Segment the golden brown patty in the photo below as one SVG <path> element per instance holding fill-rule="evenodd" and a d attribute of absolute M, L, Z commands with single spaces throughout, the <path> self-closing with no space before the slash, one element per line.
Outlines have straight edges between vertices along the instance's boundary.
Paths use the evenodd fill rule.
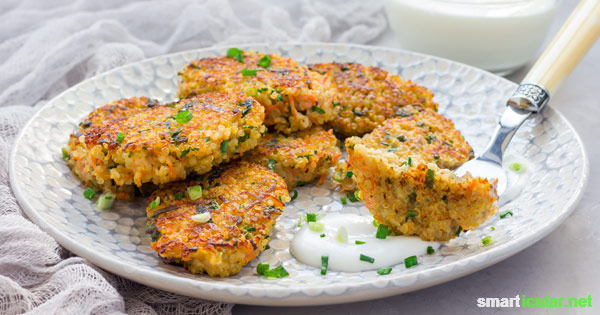
<path fill-rule="evenodd" d="M 396 117 L 400 108 L 409 105 L 419 105 L 430 109 L 437 110 L 437 104 L 433 102 L 433 93 L 426 88 L 400 78 L 376 67 L 352 63 L 325 63 L 309 65 L 309 69 L 324 75 L 324 88 L 334 92 L 333 99 L 334 104 L 338 110 L 338 115 L 330 124 L 338 132 L 346 136 L 359 136 L 371 131 L 389 118 Z"/>
<path fill-rule="evenodd" d="M 244 154 L 244 159 L 256 163 L 260 164 L 273 170 L 283 177 L 289 187 L 293 187 L 305 184 L 320 178 L 324 179 L 327 175 L 330 167 L 336 164 L 338 159 L 341 155 L 340 149 L 338 148 L 339 142 L 335 137 L 332 130 L 327 131 L 318 126 L 313 128 L 289 135 L 274 133 L 267 133 L 261 140 L 258 146 Z"/>
<path fill-rule="evenodd" d="M 458 177 L 448 170 L 438 168 L 434 163 L 427 164 L 418 159 L 402 160 L 398 155 L 378 149 L 370 148 L 364 144 L 351 142 L 347 147 L 350 162 L 354 172 L 354 177 L 360 189 L 366 206 L 380 224 L 385 224 L 394 232 L 405 235 L 418 235 L 422 240 L 439 241 L 446 241 L 457 236 L 461 229 L 474 229 L 488 219 L 498 209 L 494 203 L 498 198 L 495 185 L 482 178 Z"/>
<path fill-rule="evenodd" d="M 214 166 L 227 161 L 256 146 L 265 128 L 262 124 L 264 117 L 264 108 L 257 102 L 243 93 L 211 93 L 165 105 L 159 105 L 148 108 L 98 127 L 91 127 L 71 136 L 67 147 L 68 161 L 77 175 L 90 185 L 101 189 L 115 191 L 117 186 L 140 185 L 150 182 L 160 184 L 183 179 L 191 172 L 202 174 L 207 172 Z"/>
<path fill-rule="evenodd" d="M 265 107 L 265 125 L 274 127 L 277 131 L 288 133 L 308 128 L 313 125 L 321 125 L 333 119 L 335 115 L 329 91 L 321 87 L 322 75 L 312 72 L 291 59 L 282 57 L 276 54 L 269 55 L 252 52 L 243 52 L 238 59 L 231 57 L 223 57 L 205 58 L 193 61 L 180 73 L 181 81 L 179 88 L 179 97 L 184 98 L 209 92 L 238 91 L 254 97 Z M 266 67 L 260 67 L 259 63 L 262 58 L 270 58 L 270 64 Z"/>
<path fill-rule="evenodd" d="M 84 132 L 87 129 L 96 127 L 100 127 L 134 114 L 140 111 L 159 105 L 156 100 L 149 99 L 146 97 L 132 97 L 112 102 L 106 105 L 100 107 L 91 112 L 79 125 L 80 127 L 80 132 Z"/>
<path fill-rule="evenodd" d="M 192 273 L 206 273 L 212 276 L 224 277 L 236 274 L 249 262 L 258 256 L 264 249 L 268 242 L 277 217 L 283 212 L 284 203 L 290 200 L 284 180 L 275 173 L 259 165 L 243 161 L 239 161 L 223 167 L 218 168 L 196 180 L 190 180 L 168 184 L 163 188 L 154 192 L 148 200 L 147 214 L 152 240 L 152 248 L 166 261 L 181 264 Z M 192 200 L 187 188 L 199 185 L 203 188 L 201 199 Z M 203 220 L 196 219 L 198 214 L 204 214 Z"/>

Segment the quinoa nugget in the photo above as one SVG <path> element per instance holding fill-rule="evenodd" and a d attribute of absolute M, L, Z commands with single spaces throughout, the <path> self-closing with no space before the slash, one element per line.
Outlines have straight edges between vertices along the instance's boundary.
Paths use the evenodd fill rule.
<path fill-rule="evenodd" d="M 253 163 L 239 161 L 212 171 L 197 179 L 171 183 L 153 193 L 148 202 L 147 213 L 149 232 L 152 236 L 152 247 L 166 262 L 180 264 L 193 273 L 206 273 L 211 276 L 225 277 L 236 274 L 249 262 L 258 256 L 269 242 L 270 234 L 285 205 L 290 199 L 285 183 L 280 176 L 264 167 Z M 202 187 L 202 196 L 198 199 L 192 199 L 187 189 L 197 185 Z M 204 219 L 198 220 L 195 215 L 209 213 Z"/>
<path fill-rule="evenodd" d="M 333 102 L 339 115 L 329 124 L 339 133 L 345 136 L 359 136 L 371 131 L 389 118 L 395 117 L 399 109 L 408 105 L 418 105 L 435 110 L 439 107 L 433 100 L 433 93 L 426 88 L 402 79 L 398 75 L 393 75 L 377 67 L 369 66 L 353 63 L 324 63 L 309 65 L 309 69 L 324 75 L 324 88 L 334 91 Z"/>
<path fill-rule="evenodd" d="M 206 58 L 193 61 L 180 73 L 181 81 L 179 88 L 179 97 L 184 98 L 209 92 L 234 91 L 240 91 L 256 98 L 265 108 L 265 125 L 274 127 L 279 132 L 289 133 L 309 128 L 313 125 L 322 125 L 336 116 L 328 89 L 322 88 L 322 75 L 311 71 L 289 58 L 285 58 L 276 54 L 268 55 L 251 52 L 243 52 L 237 59 L 232 57 L 222 57 Z M 259 61 L 263 58 L 270 58 L 270 64 L 265 67 L 259 67 Z"/>
<path fill-rule="evenodd" d="M 244 159 L 267 167 L 283 177 L 289 187 L 299 186 L 313 181 L 321 177 L 323 181 L 328 174 L 329 168 L 337 163 L 338 158 L 342 155 L 338 146 L 339 142 L 333 134 L 332 130 L 327 131 L 320 127 L 311 127 L 313 128 L 289 135 L 277 133 L 267 133 L 260 141 L 258 146 L 244 154 Z"/>
<path fill-rule="evenodd" d="M 144 97 L 131 97 L 112 102 L 106 105 L 100 107 L 91 112 L 79 125 L 80 127 L 79 131 L 84 133 L 87 128 L 100 127 L 134 114 L 143 110 L 159 105 L 158 101 Z"/>
<path fill-rule="evenodd" d="M 398 110 L 396 118 L 386 120 L 382 125 L 360 139 L 347 138 L 346 144 L 361 143 L 370 148 L 393 153 L 405 162 L 409 157 L 427 163 L 436 163 L 440 168 L 455 169 L 473 157 L 473 150 L 450 120 L 433 110 L 418 106 L 407 106 Z M 346 163 L 341 163 L 337 166 L 334 178 L 342 178 L 340 174 L 345 174 L 349 171 L 352 172 L 352 167 Z M 353 177 L 351 176 L 339 181 L 343 190 L 353 190 L 357 188 L 353 183 Z"/>
<path fill-rule="evenodd" d="M 475 229 L 497 211 L 496 201 L 498 197 L 495 186 L 497 181 L 490 183 L 487 179 L 473 178 L 469 175 L 462 177 L 456 176 L 452 171 L 438 168 L 434 163 L 425 163 L 416 159 L 409 162 L 392 153 L 379 149 L 370 148 L 359 142 L 350 141 L 347 146 L 356 181 L 360 189 L 366 206 L 380 224 L 385 224 L 394 232 L 404 235 L 416 235 L 426 241 L 446 241 L 455 237 L 464 229 Z"/>
<path fill-rule="evenodd" d="M 214 166 L 239 156 L 244 152 L 256 146 L 266 127 L 262 125 L 264 117 L 264 108 L 257 102 L 243 93 L 211 93 L 165 105 L 156 105 L 103 125 L 86 129 L 71 136 L 67 147 L 68 161 L 76 174 L 85 181 L 88 186 L 107 191 L 119 192 L 118 187 L 141 186 L 145 183 L 161 184 L 185 178 L 191 172 L 202 174 L 208 172 Z M 117 199 L 127 199 L 132 195 L 117 195 Z"/>

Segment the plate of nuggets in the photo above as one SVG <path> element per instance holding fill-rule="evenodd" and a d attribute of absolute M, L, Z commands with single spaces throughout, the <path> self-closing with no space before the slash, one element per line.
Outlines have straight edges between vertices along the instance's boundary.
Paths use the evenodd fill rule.
<path fill-rule="evenodd" d="M 317 305 L 360 301 L 400 294 L 448 281 L 490 266 L 528 247 L 558 226 L 573 210 L 586 184 L 589 166 L 580 137 L 562 115 L 550 106 L 522 126 L 508 149 L 506 167 L 511 176 L 510 197 L 498 202 L 494 179 L 456 176 L 452 171 L 483 150 L 504 107 L 516 84 L 490 73 L 452 61 L 407 51 L 358 45 L 320 44 L 254 45 L 202 49 L 151 58 L 98 75 L 72 87 L 46 104 L 24 127 L 10 155 L 10 178 L 14 193 L 28 217 L 70 251 L 111 272 L 152 287 L 208 300 L 261 305 Z M 353 262 L 322 253 L 325 244 L 349 253 L 359 246 L 366 251 Z M 359 241 L 352 226 L 327 227 L 339 217 L 349 222 L 369 222 L 370 227 L 360 227 L 360 236 L 376 241 Z M 394 260 L 391 253 L 410 243 L 427 245 L 404 259 Z M 388 241 L 399 242 L 390 251 L 378 251 Z M 387 261 L 382 268 L 369 267 Z M 314 238 L 296 238 L 313 233 Z"/>

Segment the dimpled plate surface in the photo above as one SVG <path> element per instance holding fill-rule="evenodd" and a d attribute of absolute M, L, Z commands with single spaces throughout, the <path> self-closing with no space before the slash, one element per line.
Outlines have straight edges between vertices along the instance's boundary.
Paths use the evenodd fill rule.
<path fill-rule="evenodd" d="M 311 212 L 369 214 L 362 203 L 340 204 L 340 193 L 333 182 L 298 188 L 298 198 L 287 205 L 274 230 L 270 247 L 235 276 L 223 279 L 190 274 L 181 268 L 162 263 L 150 247 L 150 236 L 145 233 L 145 213 L 143 199 L 132 202 L 117 202 L 111 211 L 99 211 L 94 203 L 84 198 L 82 182 L 73 174 L 61 158 L 61 151 L 78 122 L 94 108 L 113 100 L 134 96 L 149 96 L 163 102 L 175 100 L 177 88 L 177 72 L 193 59 L 225 55 L 227 47 L 196 50 L 156 57 L 115 69 L 87 80 L 67 90 L 45 105 L 25 126 L 11 153 L 10 177 L 13 190 L 28 217 L 70 251 L 113 273 L 150 286 L 195 297 L 237 303 L 265 305 L 312 305 L 350 302 L 379 298 L 408 292 L 454 279 L 476 271 L 507 258 L 537 241 L 554 229 L 571 213 L 586 183 L 589 166 L 581 140 L 563 116 L 551 107 L 524 124 L 511 143 L 508 153 L 527 160 L 533 166 L 527 175 L 529 182 L 517 198 L 502 207 L 501 211 L 512 210 L 515 215 L 501 220 L 496 215 L 476 230 L 468 232 L 442 246 L 435 254 L 419 256 L 419 264 L 407 270 L 402 263 L 394 267 L 390 275 L 381 276 L 374 271 L 351 273 L 329 271 L 326 276 L 320 275 L 320 270 L 302 264 L 289 254 L 289 245 L 296 230 L 299 216 Z M 516 88 L 516 84 L 484 71 L 451 61 L 411 52 L 375 47 L 338 44 L 278 44 L 239 46 L 246 50 L 252 49 L 266 53 L 277 52 L 303 63 L 349 61 L 378 66 L 432 89 L 443 113 L 453 120 L 477 153 L 484 148 L 505 105 L 505 101 Z M 291 273 L 288 278 L 268 279 L 256 274 L 255 269 L 259 262 L 282 265 Z M 480 240 L 487 235 L 492 235 L 494 244 L 483 247 Z"/>

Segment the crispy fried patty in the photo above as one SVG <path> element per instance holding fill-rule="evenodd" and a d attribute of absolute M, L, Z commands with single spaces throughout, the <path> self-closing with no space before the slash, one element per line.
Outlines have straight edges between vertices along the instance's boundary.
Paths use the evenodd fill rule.
<path fill-rule="evenodd" d="M 347 144 L 349 160 L 354 172 L 354 177 L 361 191 L 366 206 L 380 224 L 384 224 L 397 233 L 405 235 L 418 235 L 422 240 L 437 241 L 446 241 L 457 236 L 461 229 L 474 229 L 488 219 L 498 209 L 494 203 L 498 198 L 495 185 L 482 178 L 458 177 L 451 171 L 439 168 L 433 163 L 425 163 L 418 159 L 402 160 L 398 155 L 379 149 L 370 148 L 362 143 Z"/>
<path fill-rule="evenodd" d="M 258 146 L 244 154 L 244 159 L 268 167 L 283 177 L 289 187 L 293 187 L 309 183 L 319 178 L 325 178 L 330 167 L 336 164 L 338 159 L 341 155 L 340 149 L 338 148 L 339 142 L 333 134 L 332 130 L 327 131 L 319 127 L 311 127 L 313 128 L 289 135 L 277 133 L 267 133 L 260 141 Z"/>
<path fill-rule="evenodd" d="M 159 105 L 158 101 L 144 97 L 132 97 L 115 101 L 100 107 L 91 112 L 79 125 L 80 127 L 80 132 L 84 132 L 87 129 L 104 126 L 113 122 L 127 117 L 143 110 Z"/>
<path fill-rule="evenodd" d="M 211 276 L 225 277 L 236 274 L 249 262 L 258 256 L 264 249 L 268 242 L 277 217 L 283 212 L 284 203 L 290 200 L 284 180 L 280 176 L 264 167 L 253 163 L 240 161 L 216 169 L 198 179 L 172 183 L 154 192 L 148 200 L 147 212 L 149 231 L 152 235 L 152 248 L 158 252 L 159 256 L 169 262 L 181 264 L 192 273 L 206 273 Z M 200 185 L 203 190 L 201 199 L 192 200 L 187 188 Z M 192 216 L 208 212 L 211 218 L 205 222 L 195 221 Z"/>
<path fill-rule="evenodd" d="M 160 184 L 183 179 L 191 172 L 202 174 L 207 172 L 214 166 L 227 161 L 256 146 L 260 137 L 266 130 L 262 124 L 264 117 L 264 108 L 252 98 L 242 93 L 211 93 L 165 105 L 156 105 L 131 114 L 121 119 L 112 120 L 104 125 L 88 128 L 71 136 L 67 147 L 68 161 L 77 175 L 90 185 L 100 189 L 115 191 L 118 187 L 134 185 L 139 186 L 148 182 Z"/>
<path fill-rule="evenodd" d="M 209 92 L 236 91 L 242 92 L 254 97 L 265 107 L 265 125 L 274 127 L 279 132 L 289 133 L 308 128 L 313 125 L 321 125 L 335 117 L 335 113 L 330 96 L 330 92 L 322 87 L 322 75 L 311 71 L 289 58 L 285 58 L 275 54 L 270 55 L 251 52 L 244 52 L 240 57 L 242 61 L 232 57 L 223 57 L 205 58 L 193 61 L 184 70 L 179 73 L 181 80 L 179 87 L 179 97 L 184 98 Z M 268 67 L 259 67 L 259 61 L 266 56 L 271 59 Z"/>
<path fill-rule="evenodd" d="M 399 109 L 408 105 L 419 105 L 429 109 L 437 110 L 437 104 L 433 102 L 433 93 L 426 88 L 402 79 L 396 75 L 391 74 L 377 67 L 369 66 L 353 63 L 324 63 L 309 65 L 309 69 L 324 75 L 323 88 L 334 91 L 333 102 L 339 114 L 330 124 L 336 131 L 345 136 L 359 136 L 371 131 L 386 120 L 397 116 Z"/>

